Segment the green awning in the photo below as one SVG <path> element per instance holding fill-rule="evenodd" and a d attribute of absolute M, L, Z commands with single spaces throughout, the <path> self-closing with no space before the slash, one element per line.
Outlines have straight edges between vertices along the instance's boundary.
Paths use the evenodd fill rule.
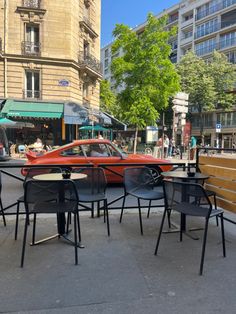
<path fill-rule="evenodd" d="M 44 118 L 61 118 L 63 114 L 64 104 L 62 103 L 51 103 L 38 101 L 36 102 L 32 102 L 12 100 L 7 100 L 1 112 L 2 116 L 13 117 L 23 117 Z"/>

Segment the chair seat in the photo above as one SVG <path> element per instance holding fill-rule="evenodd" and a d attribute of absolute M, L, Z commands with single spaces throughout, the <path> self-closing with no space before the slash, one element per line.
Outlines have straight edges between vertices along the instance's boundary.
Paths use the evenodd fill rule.
<path fill-rule="evenodd" d="M 173 209 L 183 214 L 194 216 L 203 217 L 207 217 L 208 215 L 208 209 L 194 204 L 189 203 L 181 202 L 181 204 L 176 204 L 172 206 Z M 210 217 L 212 217 L 220 214 L 223 213 L 223 210 L 212 210 Z"/>
<path fill-rule="evenodd" d="M 17 202 L 24 202 L 24 195 L 20 196 L 17 200 Z"/>
<path fill-rule="evenodd" d="M 73 212 L 77 210 L 77 201 L 69 201 L 71 202 L 53 203 L 43 202 L 39 202 L 35 203 L 30 209 L 30 212 L 33 213 L 53 213 L 57 212 L 60 213 Z"/>
<path fill-rule="evenodd" d="M 136 197 L 140 199 L 147 200 L 157 200 L 162 199 L 164 198 L 164 194 L 161 192 L 154 190 L 150 189 L 142 189 L 138 190 L 138 189 L 132 192 L 129 192 L 129 194 Z"/>
<path fill-rule="evenodd" d="M 91 202 L 102 201 L 106 199 L 106 195 L 104 193 L 90 194 L 80 194 L 79 192 L 79 202 Z"/>

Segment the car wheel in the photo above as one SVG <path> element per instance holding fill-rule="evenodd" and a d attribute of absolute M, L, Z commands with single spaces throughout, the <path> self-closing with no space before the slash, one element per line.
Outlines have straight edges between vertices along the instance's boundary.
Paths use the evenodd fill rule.
<path fill-rule="evenodd" d="M 162 184 L 162 182 L 163 178 L 161 174 L 162 170 L 158 167 L 156 168 L 149 168 L 153 177 L 154 181 L 154 184 L 152 185 L 156 186 Z"/>

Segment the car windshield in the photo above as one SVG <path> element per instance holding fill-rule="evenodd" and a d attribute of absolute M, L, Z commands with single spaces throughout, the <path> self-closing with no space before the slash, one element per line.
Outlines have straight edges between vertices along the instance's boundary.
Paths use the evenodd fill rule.
<path fill-rule="evenodd" d="M 122 150 L 122 149 L 115 145 L 111 144 L 113 148 L 114 148 L 121 154 L 123 158 L 125 158 L 129 155 L 127 153 Z"/>

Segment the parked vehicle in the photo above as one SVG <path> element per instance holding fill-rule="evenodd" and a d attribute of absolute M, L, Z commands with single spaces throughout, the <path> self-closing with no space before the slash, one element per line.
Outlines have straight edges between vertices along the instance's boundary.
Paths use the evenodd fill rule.
<path fill-rule="evenodd" d="M 125 164 L 140 164 L 150 166 L 156 177 L 158 180 L 160 172 L 170 170 L 171 166 L 165 164 L 167 161 L 155 158 L 149 155 L 139 154 L 128 154 L 124 152 L 108 140 L 98 139 L 88 139 L 86 140 L 77 140 L 73 142 L 46 153 L 41 156 L 37 156 L 33 153 L 30 152 L 26 154 L 28 160 L 25 165 L 43 165 L 47 164 L 64 165 L 70 165 L 72 169 L 74 164 L 92 164 L 95 166 L 102 164 L 108 164 L 107 168 L 111 169 L 112 171 L 105 169 L 106 176 L 109 183 L 120 183 L 123 179 L 122 177 L 124 169 L 128 166 Z M 21 173 L 25 175 L 28 169 L 24 168 Z M 118 164 L 119 166 L 109 166 L 109 164 Z"/>

